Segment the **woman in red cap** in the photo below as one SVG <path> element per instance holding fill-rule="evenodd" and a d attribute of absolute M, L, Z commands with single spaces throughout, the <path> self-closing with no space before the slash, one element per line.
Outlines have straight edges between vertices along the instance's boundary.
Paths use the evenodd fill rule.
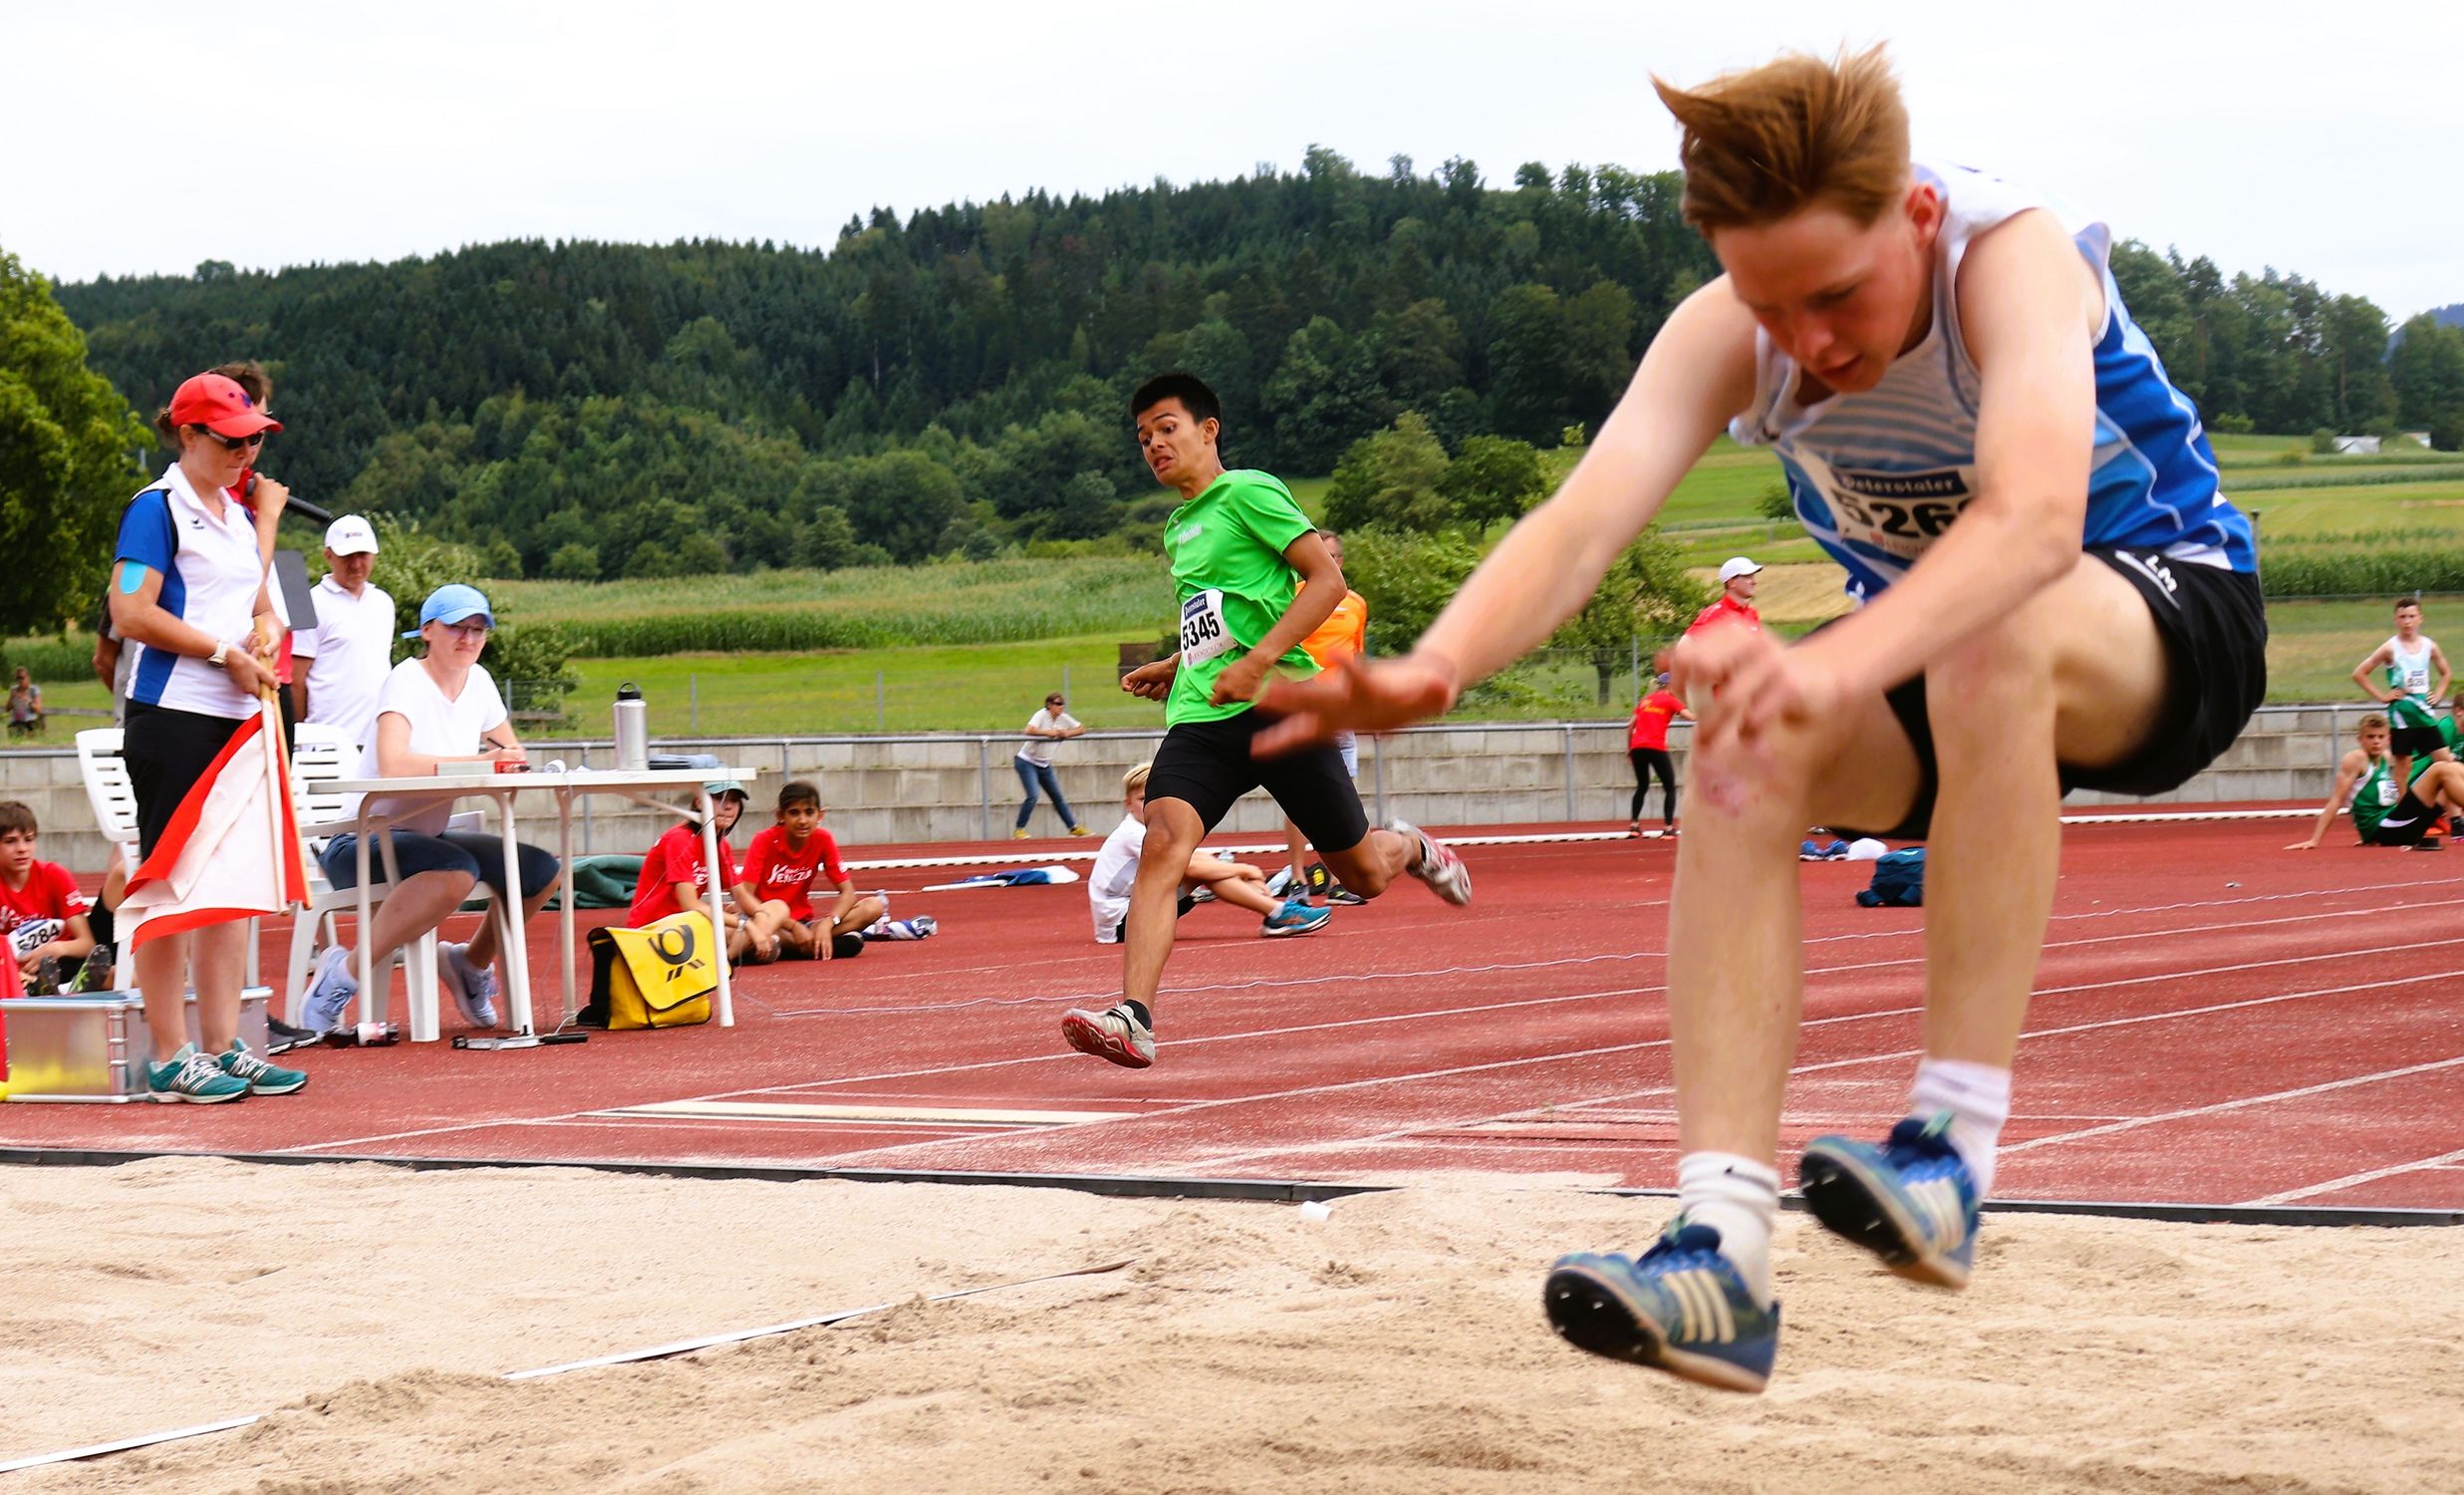
<path fill-rule="evenodd" d="M 212 372 L 184 381 L 154 425 L 178 458 L 133 499 L 122 521 L 109 599 L 114 630 L 137 649 L 126 707 L 124 754 L 137 800 L 140 859 L 154 849 L 190 786 L 200 780 L 243 723 L 258 712 L 258 692 L 274 680 L 271 667 L 253 640 L 257 618 L 272 618 L 262 554 L 283 509 L 283 490 L 260 480 L 254 520 L 233 492 L 269 434 L 282 429 L 237 382 Z M 137 951 L 136 964 L 150 1041 L 147 1080 L 163 1098 L 210 1102 L 297 1091 L 307 1080 L 299 1071 L 278 1068 L 242 1046 L 237 1033 L 247 924 L 235 920 L 151 939 Z M 193 983 L 203 1047 L 186 1041 L 185 995 Z"/>

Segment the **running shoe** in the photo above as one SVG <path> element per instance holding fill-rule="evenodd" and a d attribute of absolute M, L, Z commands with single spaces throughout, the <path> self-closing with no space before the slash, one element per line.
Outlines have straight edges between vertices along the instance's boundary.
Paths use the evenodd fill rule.
<path fill-rule="evenodd" d="M 1329 905 L 1342 906 L 1363 906 L 1369 901 L 1359 894 L 1338 884 L 1328 895 Z"/>
<path fill-rule="evenodd" d="M 1472 900 L 1472 879 L 1468 867 L 1457 853 L 1403 819 L 1389 821 L 1387 829 L 1419 844 L 1419 854 L 1407 868 L 1444 901 L 1457 906 L 1468 906 Z"/>
<path fill-rule="evenodd" d="M 1642 833 L 1639 820 L 1629 821 L 1629 827 L 1627 833 L 1627 838 L 1639 838 Z"/>
<path fill-rule="evenodd" d="M 1084 837 L 1092 834 L 1089 828 L 1082 824 L 1075 824 L 1070 827 L 1068 834 L 1073 837 Z"/>
<path fill-rule="evenodd" d="M 239 1040 L 219 1056 L 218 1062 L 225 1073 L 246 1082 L 252 1094 L 281 1095 L 293 1093 L 305 1087 L 310 1077 L 303 1071 L 279 1067 L 250 1052 Z"/>
<path fill-rule="evenodd" d="M 310 990 L 299 1009 L 300 1025 L 321 1034 L 339 1027 L 351 1002 L 358 992 L 358 983 L 353 971 L 353 951 L 336 944 L 327 950 L 317 964 Z"/>
<path fill-rule="evenodd" d="M 1331 909 L 1313 907 L 1303 896 L 1296 894 L 1284 902 L 1278 910 L 1261 921 L 1261 936 L 1268 938 L 1287 937 L 1310 934 L 1325 926 L 1331 919 Z"/>
<path fill-rule="evenodd" d="M 1268 895 L 1280 899 L 1290 897 L 1298 881 L 1291 866 L 1287 865 L 1280 868 L 1268 877 L 1264 888 Z"/>
<path fill-rule="evenodd" d="M 1192 907 L 1217 901 L 1217 896 L 1212 887 L 1200 886 L 1185 895 L 1186 900 Z"/>
<path fill-rule="evenodd" d="M 1029 833 L 1024 827 L 1013 828 L 1010 839 L 1017 840 L 1024 840 L 1029 838 Z"/>
<path fill-rule="evenodd" d="M 145 1067 L 148 1088 L 161 1100 L 197 1103 L 220 1103 L 245 1099 L 250 1093 L 249 1081 L 227 1072 L 214 1056 L 202 1053 L 194 1044 L 184 1046 L 167 1061 L 159 1064 L 148 1062 Z"/>
<path fill-rule="evenodd" d="M 1971 1274 L 1980 1203 L 1973 1174 L 1949 1141 L 1950 1112 L 1900 1120 L 1880 1147 L 1832 1134 L 1812 1141 L 1800 1162 L 1799 1187 L 1812 1215 L 1833 1233 L 1877 1255 L 1892 1273 L 1913 1281 L 1951 1288 L 1964 1288 Z"/>
<path fill-rule="evenodd" d="M 474 966 L 467 958 L 467 944 L 446 943 L 439 946 L 439 975 L 466 1023 L 480 1029 L 492 1029 L 499 1023 L 493 1001 L 498 995 L 498 983 L 493 971 L 483 966 Z"/>
<path fill-rule="evenodd" d="M 1775 1360 L 1780 1322 L 1780 1306 L 1759 1307 L 1720 1246 L 1720 1233 L 1711 1226 L 1691 1224 L 1680 1214 L 1640 1259 L 1612 1253 L 1576 1253 L 1558 1259 L 1545 1282 L 1544 1307 L 1554 1330 L 1569 1343 L 1594 1354 L 1662 1369 L 1709 1387 L 1749 1392 L 1765 1390 Z"/>
<path fill-rule="evenodd" d="M 268 1042 L 266 1051 L 268 1057 L 299 1047 L 315 1044 L 321 1036 L 314 1031 L 301 1028 L 269 1015 L 267 1019 Z"/>
<path fill-rule="evenodd" d="M 1130 1068 L 1144 1068 L 1154 1063 L 1156 1045 L 1153 1031 L 1123 1004 L 1099 1013 L 1073 1009 L 1065 1013 L 1062 1022 L 1064 1036 L 1074 1049 Z"/>
<path fill-rule="evenodd" d="M 101 992 L 111 990 L 116 973 L 116 954 L 112 946 L 99 943 L 85 960 L 69 989 L 72 993 Z"/>

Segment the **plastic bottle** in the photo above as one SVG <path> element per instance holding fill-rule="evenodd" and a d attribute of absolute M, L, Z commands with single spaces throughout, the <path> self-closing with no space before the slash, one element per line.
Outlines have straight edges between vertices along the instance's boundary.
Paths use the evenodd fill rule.
<path fill-rule="evenodd" d="M 647 708 L 639 689 L 633 682 L 626 682 L 620 687 L 613 711 L 613 732 L 617 767 L 622 770 L 644 770 L 648 765 Z"/>

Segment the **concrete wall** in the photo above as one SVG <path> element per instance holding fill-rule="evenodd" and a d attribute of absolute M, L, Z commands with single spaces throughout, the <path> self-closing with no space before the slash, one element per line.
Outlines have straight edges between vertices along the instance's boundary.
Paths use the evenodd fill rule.
<path fill-rule="evenodd" d="M 1632 783 L 1622 722 L 1432 727 L 1360 743 L 1360 786 L 1373 818 L 1401 817 L 1436 826 L 1624 820 Z M 833 831 L 850 847 L 1006 837 L 1021 794 L 1011 759 L 1019 739 L 1006 735 L 813 740 L 662 741 L 655 751 L 707 751 L 759 773 L 748 821 L 761 824 L 783 776 L 811 777 L 821 785 Z M 2164 799 L 2190 803 L 2325 798 L 2349 728 L 2363 707 L 2267 708 L 2216 763 Z M 0 796 L 29 802 L 43 825 L 44 855 L 85 872 L 101 868 L 103 852 L 70 747 L 0 751 Z M 1053 759 L 1064 790 L 1090 831 L 1100 836 L 1118 822 L 1120 775 L 1154 752 L 1161 732 L 1092 734 L 1057 746 Z M 668 821 L 620 799 L 592 798 L 579 839 L 585 852 L 640 852 Z M 1266 836 L 1280 830 L 1279 814 L 1262 792 L 1241 799 L 1222 829 Z M 534 760 L 606 765 L 613 753 L 604 743 L 533 744 Z M 1049 804 L 1038 804 L 1030 829 L 1042 838 L 1063 828 Z M 1682 724 L 1671 737 L 1683 782 L 1688 731 Z M 2071 805 L 2143 802 L 2081 792 Z"/>

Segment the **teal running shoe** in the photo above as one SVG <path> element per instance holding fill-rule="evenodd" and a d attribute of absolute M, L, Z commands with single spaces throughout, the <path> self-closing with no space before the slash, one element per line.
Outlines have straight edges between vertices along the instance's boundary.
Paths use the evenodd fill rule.
<path fill-rule="evenodd" d="M 293 1093 L 305 1087 L 309 1077 L 304 1071 L 276 1066 L 248 1050 L 240 1041 L 236 1040 L 219 1057 L 218 1062 L 225 1073 L 246 1082 L 252 1093 L 262 1095 L 281 1095 Z"/>
<path fill-rule="evenodd" d="M 1640 1259 L 1612 1253 L 1575 1253 L 1557 1260 L 1544 1287 L 1544 1308 L 1557 1334 L 1578 1347 L 1603 1356 L 1662 1369 L 1709 1387 L 1746 1392 L 1764 1391 L 1775 1360 L 1780 1323 L 1780 1306 L 1759 1307 L 1720 1246 L 1720 1233 L 1711 1226 L 1690 1224 L 1680 1214 Z"/>
<path fill-rule="evenodd" d="M 1878 1256 L 1891 1272 L 1908 1280 L 1954 1289 L 1965 1287 L 1971 1275 L 1980 1201 L 1973 1174 L 1949 1142 L 1950 1113 L 1901 1119 L 1879 1147 L 1832 1134 L 1812 1141 L 1800 1162 L 1799 1187 L 1811 1213 L 1829 1231 Z"/>
<path fill-rule="evenodd" d="M 248 1081 L 229 1074 L 213 1056 L 201 1052 L 195 1045 L 185 1045 L 167 1062 L 144 1065 L 149 1090 L 162 1100 L 198 1103 L 222 1103 L 246 1099 L 251 1092 Z"/>
<path fill-rule="evenodd" d="M 1312 906 L 1303 894 L 1295 893 L 1281 905 L 1275 913 L 1264 918 L 1261 925 L 1261 936 L 1269 938 L 1291 937 L 1313 933 L 1322 928 L 1331 920 L 1331 910 Z"/>

